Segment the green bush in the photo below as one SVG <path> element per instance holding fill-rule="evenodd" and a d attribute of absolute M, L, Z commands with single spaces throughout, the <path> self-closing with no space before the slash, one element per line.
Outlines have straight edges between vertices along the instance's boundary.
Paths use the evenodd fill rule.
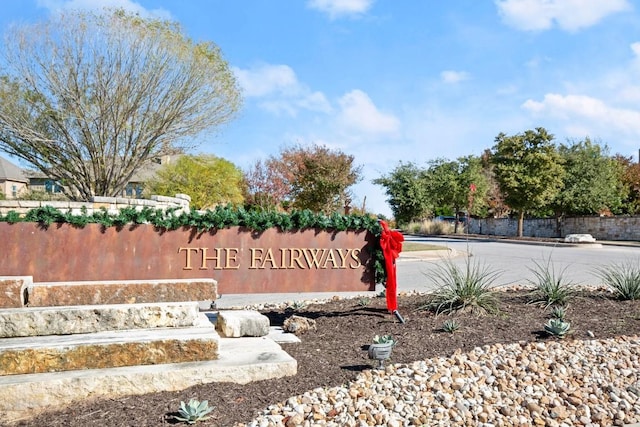
<path fill-rule="evenodd" d="M 485 266 L 473 261 L 468 257 L 464 268 L 459 267 L 450 260 L 446 260 L 443 264 L 437 265 L 432 277 L 436 289 L 422 309 L 434 310 L 436 314 L 456 312 L 461 310 L 479 314 L 498 313 L 498 300 L 493 289 L 492 285 L 501 273 L 497 271 L 491 271 Z"/>
<path fill-rule="evenodd" d="M 599 269 L 596 273 L 603 281 L 605 285 L 609 287 L 620 299 L 627 300 L 635 300 L 640 299 L 640 262 L 625 261 L 625 262 L 610 265 Z"/>
<path fill-rule="evenodd" d="M 534 289 L 529 295 L 530 299 L 529 303 L 537 303 L 541 304 L 546 308 L 554 305 L 561 306 L 566 306 L 568 302 L 575 294 L 575 284 L 564 279 L 564 273 L 565 269 L 559 272 L 556 271 L 550 257 L 543 264 L 534 260 L 535 268 L 528 268 L 535 276 L 535 280 L 529 280 L 529 283 L 533 285 Z"/>

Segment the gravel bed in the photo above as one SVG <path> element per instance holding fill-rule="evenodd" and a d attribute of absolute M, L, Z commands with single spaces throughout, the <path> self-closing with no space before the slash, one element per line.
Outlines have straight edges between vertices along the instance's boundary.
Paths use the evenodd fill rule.
<path fill-rule="evenodd" d="M 450 358 L 439 357 L 408 364 L 391 364 L 381 369 L 363 371 L 354 381 L 341 387 L 319 388 L 270 406 L 249 424 L 237 424 L 244 427 L 314 426 L 533 426 L 568 427 L 573 426 L 620 426 L 640 422 L 640 339 L 637 335 L 603 340 L 564 340 L 491 345 L 476 348 L 468 352 L 457 352 Z"/>

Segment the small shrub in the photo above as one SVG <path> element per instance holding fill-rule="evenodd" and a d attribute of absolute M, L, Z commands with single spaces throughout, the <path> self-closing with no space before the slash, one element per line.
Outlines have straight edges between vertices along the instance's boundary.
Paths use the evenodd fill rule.
<path fill-rule="evenodd" d="M 622 263 L 610 265 L 599 269 L 596 274 L 603 280 L 604 284 L 610 288 L 620 299 L 627 300 L 635 300 L 640 299 L 640 263 L 628 261 Z"/>
<path fill-rule="evenodd" d="M 380 344 L 393 343 L 395 342 L 392 336 L 393 335 L 375 335 L 373 339 L 373 343 L 376 344 Z"/>
<path fill-rule="evenodd" d="M 544 329 L 548 334 L 561 339 L 567 335 L 570 330 L 570 323 L 556 318 L 550 320 L 545 324 Z"/>
<path fill-rule="evenodd" d="M 420 308 L 434 310 L 436 314 L 460 311 L 469 311 L 476 314 L 484 314 L 489 313 L 494 314 L 498 312 L 498 300 L 491 286 L 501 273 L 490 270 L 486 267 L 467 258 L 465 268 L 458 267 L 453 261 L 448 259 L 442 264 L 438 264 L 435 269 L 432 278 L 436 288 L 428 303 Z"/>
<path fill-rule="evenodd" d="M 195 399 L 190 399 L 187 405 L 182 400 L 178 411 L 179 415 L 174 417 L 176 420 L 188 423 L 189 424 L 194 424 L 199 421 L 207 420 L 209 417 L 205 416 L 213 411 L 213 407 L 209 407 L 207 399 L 201 402 Z"/>
<path fill-rule="evenodd" d="M 307 307 L 307 303 L 304 301 L 294 301 L 286 307 L 287 309 L 294 310 L 294 311 L 301 310 Z"/>
<path fill-rule="evenodd" d="M 370 298 L 366 297 L 362 297 L 358 299 L 358 305 L 362 307 L 364 307 L 368 306 L 371 302 Z"/>
<path fill-rule="evenodd" d="M 447 319 L 443 321 L 442 325 L 442 329 L 444 332 L 453 333 L 457 331 L 460 327 L 460 323 L 457 320 L 453 319 Z"/>
<path fill-rule="evenodd" d="M 566 308 L 565 306 L 561 306 L 553 305 L 551 311 L 551 317 L 554 319 L 558 319 L 562 321 L 566 320 Z"/>
<path fill-rule="evenodd" d="M 535 280 L 528 280 L 535 288 L 530 294 L 530 303 L 540 303 L 546 308 L 553 305 L 566 306 L 568 302 L 575 294 L 575 284 L 564 279 L 564 269 L 557 273 L 549 257 L 544 265 L 534 260 L 535 268 L 528 268 L 535 276 Z"/>

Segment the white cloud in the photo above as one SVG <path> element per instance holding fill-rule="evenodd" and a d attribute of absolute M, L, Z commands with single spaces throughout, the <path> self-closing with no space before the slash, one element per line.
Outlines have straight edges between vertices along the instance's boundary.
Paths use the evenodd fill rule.
<path fill-rule="evenodd" d="M 368 10 L 373 4 L 374 0 L 309 0 L 307 4 L 310 8 L 315 9 L 328 14 L 333 19 L 341 16 L 356 15 L 362 14 L 368 11 Z"/>
<path fill-rule="evenodd" d="M 582 95 L 572 95 L 546 94 L 542 102 L 528 100 L 521 106 L 534 114 L 563 120 L 566 124 L 567 129 L 573 128 L 582 130 L 588 128 L 592 130 L 592 137 L 594 132 L 600 133 L 606 130 L 610 132 L 620 131 L 628 135 L 640 136 L 640 111 L 613 107 L 599 99 Z"/>
<path fill-rule="evenodd" d="M 99 10 L 107 8 L 110 9 L 121 9 L 138 14 L 143 17 L 153 17 L 170 20 L 172 19 L 170 12 L 162 8 L 156 9 L 147 9 L 134 1 L 130 0 L 38 0 L 36 5 L 50 10 L 51 12 L 56 13 L 65 10 Z"/>
<path fill-rule="evenodd" d="M 330 104 L 322 92 L 312 91 L 306 86 L 299 82 L 293 69 L 286 65 L 261 64 L 253 68 L 249 69 L 232 68 L 246 97 L 261 98 L 259 105 L 266 110 L 278 114 L 285 113 L 294 117 L 300 109 L 329 113 L 331 109 Z"/>
<path fill-rule="evenodd" d="M 443 82 L 449 84 L 455 84 L 462 81 L 470 79 L 469 73 L 462 71 L 457 71 L 448 70 L 441 72 L 440 76 Z"/>
<path fill-rule="evenodd" d="M 242 70 L 244 69 L 234 68 L 234 72 L 240 85 L 244 91 L 244 95 L 248 97 L 260 97 L 280 92 L 281 93 L 295 91 L 299 85 L 294 71 L 288 65 L 278 65 L 262 64 L 252 69 Z"/>
<path fill-rule="evenodd" d="M 546 30 L 551 28 L 555 24 L 560 28 L 567 31 L 576 31 L 596 24 L 609 15 L 630 9 L 632 4 L 627 0 L 495 0 L 499 13 L 506 24 L 520 30 L 529 31 Z"/>
<path fill-rule="evenodd" d="M 339 104 L 342 110 L 340 114 L 339 121 L 345 126 L 352 129 L 368 133 L 392 133 L 398 131 L 400 126 L 399 120 L 393 115 L 380 112 L 370 98 L 365 92 L 356 89 L 349 92 L 339 99 Z"/>

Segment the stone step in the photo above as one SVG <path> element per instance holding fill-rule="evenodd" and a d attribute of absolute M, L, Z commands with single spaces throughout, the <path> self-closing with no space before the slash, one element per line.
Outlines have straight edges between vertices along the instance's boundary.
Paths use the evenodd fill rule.
<path fill-rule="evenodd" d="M 31 276 L 0 276 L 0 308 L 14 308 L 23 307 L 25 302 L 25 289 L 33 283 Z"/>
<path fill-rule="evenodd" d="M 145 303 L 199 301 L 213 302 L 217 297 L 217 282 L 212 279 L 170 279 L 168 280 L 97 281 L 65 282 L 40 282 L 34 283 L 26 288 L 26 303 L 31 307 L 93 305 Z"/>
<path fill-rule="evenodd" d="M 208 327 L 200 326 L 185 328 L 161 328 L 142 330 L 110 331 L 86 334 L 9 338 L 0 338 L 0 375 L 33 374 L 76 370 L 109 368 L 127 366 L 175 363 L 214 360 L 218 357 L 219 336 L 211 323 L 206 320 Z"/>
<path fill-rule="evenodd" d="M 251 336 L 258 337 L 268 335 L 270 330 L 270 322 L 268 317 L 254 310 L 229 310 L 225 311 L 219 311 L 216 316 L 216 328 L 221 335 L 225 337 L 238 337 Z"/>
<path fill-rule="evenodd" d="M 28 307 L 7 309 L 0 309 L 0 338 L 52 335 L 83 334 L 106 331 L 171 327 L 185 327 L 199 325 L 202 321 L 198 302 L 183 302 L 181 303 L 120 304 L 93 306 Z"/>
<path fill-rule="evenodd" d="M 221 338 L 219 344 L 219 355 L 217 360 L 198 362 L 154 365 L 22 375 L 15 375 L 0 377 L 0 421 L 5 422 L 15 422 L 21 419 L 27 419 L 45 410 L 53 410 L 62 408 L 87 398 L 115 398 L 123 396 L 144 394 L 165 391 L 179 391 L 195 385 L 217 382 L 230 382 L 244 384 L 254 381 L 297 375 L 297 362 L 272 340 L 264 337 L 251 338 Z"/>

